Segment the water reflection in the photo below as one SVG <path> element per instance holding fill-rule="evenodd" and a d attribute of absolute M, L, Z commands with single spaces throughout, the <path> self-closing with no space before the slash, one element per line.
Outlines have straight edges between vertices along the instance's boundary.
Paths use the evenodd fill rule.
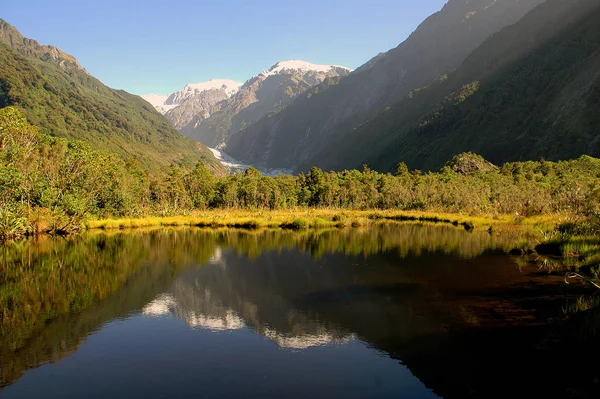
<path fill-rule="evenodd" d="M 329 385 L 315 380 L 326 377 L 356 387 L 334 391 L 347 396 L 397 395 L 400 388 L 414 397 L 430 396 L 431 391 L 412 382 L 410 390 L 395 379 L 405 367 L 393 362 L 384 367 L 378 358 L 382 352 L 402 361 L 428 386 L 442 396 L 458 396 L 486 387 L 476 365 L 481 364 L 482 341 L 507 328 L 536 328 L 561 307 L 554 304 L 566 288 L 561 281 L 533 268 L 523 271 L 502 252 L 513 244 L 509 238 L 447 227 L 391 224 L 364 229 L 293 232 L 271 231 L 195 230 L 191 229 L 91 234 L 66 240 L 48 239 L 7 245 L 1 248 L 0 288 L 1 322 L 0 367 L 3 387 L 14 384 L 26 369 L 57 361 L 75 352 L 90 334 L 96 339 L 105 341 L 102 350 L 125 358 L 126 336 L 110 336 L 110 330 L 123 325 L 140 335 L 156 329 L 161 332 L 148 337 L 144 344 L 158 352 L 167 347 L 180 353 L 180 361 L 172 367 L 183 373 L 198 368 L 197 358 L 186 360 L 185 351 L 210 340 L 220 356 L 206 359 L 217 363 L 222 355 L 242 371 L 236 375 L 237 384 L 255 386 L 255 394 L 266 394 L 244 376 L 252 370 L 268 375 L 294 371 L 289 375 L 281 374 L 277 394 L 290 396 L 292 374 L 309 385 L 296 390 L 292 396 L 334 392 Z M 145 351 L 126 358 L 138 370 L 150 374 L 154 362 L 167 360 Z M 8 395 L 36 384 L 43 388 L 45 366 L 4 391 Z M 359 385 L 361 373 L 376 365 L 383 367 L 374 381 Z M 291 350 L 284 360 L 252 337 L 259 337 L 281 349 Z M 309 359 L 321 376 L 297 369 L 292 363 Z M 226 393 L 216 377 L 204 379 L 217 396 Z M 329 366 L 318 369 L 322 357 L 311 358 L 311 350 L 325 350 Z M 280 359 L 271 364 L 241 362 L 250 356 Z M 491 347 L 497 358 L 496 372 L 505 359 Z M 188 332 L 177 328 L 174 320 L 184 321 Z M 340 366 L 343 355 L 350 359 L 347 366 Z M 132 375 L 127 389 L 135 391 Z M 63 360 L 57 370 L 69 365 Z"/>
<path fill-rule="evenodd" d="M 162 316 L 170 314 L 175 314 L 186 322 L 191 327 L 198 327 L 207 329 L 213 331 L 218 331 L 235 330 L 243 328 L 245 325 L 244 321 L 230 309 L 218 305 L 214 306 L 210 302 L 210 292 L 198 293 L 200 297 L 204 296 L 204 300 L 193 298 L 195 292 L 193 291 L 187 294 L 192 297 L 192 303 L 186 303 L 185 298 L 182 304 L 170 294 L 161 294 L 155 299 L 143 308 L 142 313 L 146 315 L 155 316 Z"/>

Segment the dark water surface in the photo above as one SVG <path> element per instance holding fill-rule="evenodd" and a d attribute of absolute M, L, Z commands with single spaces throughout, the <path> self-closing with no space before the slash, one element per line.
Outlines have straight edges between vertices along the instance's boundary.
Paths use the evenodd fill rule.
<path fill-rule="evenodd" d="M 86 234 L 81 237 L 20 242 L 0 247 L 0 398 L 41 398 L 326 397 L 371 398 L 497 397 L 565 393 L 571 388 L 559 382 L 569 365 L 546 348 L 556 341 L 552 320 L 559 315 L 566 296 L 577 294 L 578 287 L 566 285 L 561 277 L 551 275 L 534 264 L 503 254 L 512 244 L 509 239 L 480 232 L 469 233 L 459 228 L 406 224 L 337 231 L 271 231 L 197 230 L 189 229 Z"/>

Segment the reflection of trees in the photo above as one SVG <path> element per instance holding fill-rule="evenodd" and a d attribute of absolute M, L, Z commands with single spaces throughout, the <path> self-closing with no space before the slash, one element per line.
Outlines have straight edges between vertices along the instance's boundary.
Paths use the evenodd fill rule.
<path fill-rule="evenodd" d="M 435 226 L 416 223 L 396 224 L 392 223 L 367 228 L 336 230 L 310 230 L 302 232 L 272 230 L 242 233 L 235 231 L 221 231 L 218 236 L 223 246 L 231 248 L 251 258 L 260 255 L 261 251 L 286 248 L 295 248 L 311 254 L 317 258 L 327 253 L 341 253 L 349 255 L 369 255 L 391 250 L 396 251 L 400 257 L 415 256 L 428 252 L 436 252 L 468 258 L 478 256 L 485 251 L 497 249 L 502 250 L 510 249 L 514 241 L 512 237 L 504 235 L 493 235 L 483 232 L 468 233 L 461 229 L 448 226 Z"/>
<path fill-rule="evenodd" d="M 185 238 L 174 232 L 139 234 L 88 235 L 66 239 L 61 238 L 24 241 L 0 246 L 0 367 L 1 377 L 0 386 L 11 383 L 27 368 L 61 358 L 76 348 L 81 339 L 110 319 L 140 309 L 156 295 L 166 289 L 173 276 L 173 271 L 195 263 L 203 263 L 211 256 L 203 251 L 207 248 L 187 244 L 188 251 L 182 255 L 173 244 L 180 241 L 185 245 Z"/>
<path fill-rule="evenodd" d="M 414 337 L 431 332 L 439 333 L 445 328 L 441 321 L 449 315 L 435 307 L 435 300 L 424 307 L 418 288 L 436 273 L 443 273 L 436 278 L 454 280 L 459 257 L 475 258 L 487 250 L 510 247 L 509 243 L 486 233 L 468 233 L 460 228 L 389 224 L 366 229 L 311 231 L 255 231 L 176 229 L 86 234 L 80 237 L 17 242 L 0 247 L 0 350 L 3 384 L 10 384 L 27 368 L 58 359 L 73 351 L 84 337 L 112 318 L 143 309 L 147 313 L 173 312 L 193 326 L 218 330 L 240 328 L 245 325 L 274 340 L 281 346 L 298 348 L 332 342 L 342 342 L 356 335 L 367 341 L 380 342 L 398 336 Z M 425 254 L 436 257 L 425 261 Z M 478 269 L 483 277 L 490 273 Z M 433 269 L 430 262 L 440 264 Z M 436 298 L 435 288 L 429 291 Z"/>
<path fill-rule="evenodd" d="M 121 317 L 138 310 L 160 292 L 168 287 L 172 280 L 171 268 L 166 262 L 146 263 L 127 277 L 127 285 L 119 288 L 105 299 L 100 301 L 96 301 L 83 311 L 58 315 L 47 325 L 29 333 L 26 340 L 15 350 L 10 350 L 2 345 L 0 354 L 1 376 L 0 386 L 11 384 L 27 369 L 48 362 L 55 362 L 76 351 L 79 344 L 86 336 L 98 329 L 106 322 L 116 317 Z"/>

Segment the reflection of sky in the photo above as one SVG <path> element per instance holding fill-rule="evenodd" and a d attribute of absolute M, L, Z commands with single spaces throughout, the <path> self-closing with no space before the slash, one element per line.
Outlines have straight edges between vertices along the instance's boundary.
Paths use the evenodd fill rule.
<path fill-rule="evenodd" d="M 344 345 L 320 346 L 298 351 L 281 350 L 279 346 L 248 328 L 243 328 L 224 334 L 216 334 L 206 329 L 191 329 L 176 317 L 148 317 L 144 315 L 135 315 L 125 319 L 112 321 L 90 336 L 73 355 L 55 364 L 48 364 L 28 372 L 17 382 L 2 392 L 5 398 L 23 397 L 100 398 L 140 397 L 149 398 L 194 397 L 382 397 L 431 398 L 436 397 L 408 369 L 397 361 L 382 355 L 359 340 L 351 340 Z"/>

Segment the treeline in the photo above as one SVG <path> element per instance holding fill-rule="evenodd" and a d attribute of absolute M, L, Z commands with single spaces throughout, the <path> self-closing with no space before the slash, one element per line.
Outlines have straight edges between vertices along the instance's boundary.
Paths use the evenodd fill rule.
<path fill-rule="evenodd" d="M 128 217 L 186 214 L 193 210 L 216 209 L 289 209 L 297 207 L 326 207 L 331 208 L 421 210 L 491 215 L 510 214 L 525 216 L 562 212 L 579 215 L 588 215 L 597 212 L 600 199 L 600 160 L 585 156 L 573 161 L 550 162 L 542 160 L 527 162 L 507 163 L 498 169 L 475 154 L 462 154 L 454 158 L 437 173 L 409 171 L 405 164 L 399 164 L 396 174 L 380 173 L 365 167 L 360 171 L 325 172 L 315 167 L 303 175 L 262 176 L 258 170 L 251 168 L 242 173 L 222 177 L 214 176 L 206 166 L 199 164 L 193 169 L 172 165 L 168 171 L 151 174 L 134 160 L 124 161 L 119 157 L 95 151 L 84 143 L 56 138 L 40 133 L 36 127 L 30 125 L 16 108 L 7 107 L 0 110 L 0 235 L 9 236 L 45 231 L 58 232 L 76 229 L 85 218 Z"/>

